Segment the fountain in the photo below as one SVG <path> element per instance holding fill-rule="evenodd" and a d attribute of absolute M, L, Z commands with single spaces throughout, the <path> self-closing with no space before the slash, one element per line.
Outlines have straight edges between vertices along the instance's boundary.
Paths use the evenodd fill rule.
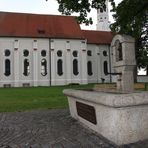
<path fill-rule="evenodd" d="M 94 91 L 74 90 L 70 89 L 64 90 L 64 94 L 68 96 L 69 107 L 71 116 L 82 123 L 111 141 L 118 145 L 133 143 L 142 140 L 148 139 L 148 92 L 140 92 L 134 91 L 133 70 L 136 64 L 135 57 L 134 39 L 132 37 L 125 35 L 116 35 L 113 39 L 111 46 L 113 53 L 113 65 L 115 72 L 109 74 L 116 74 L 118 78 L 117 79 L 117 86 L 116 90 L 109 90 L 99 91 L 100 90 Z"/>

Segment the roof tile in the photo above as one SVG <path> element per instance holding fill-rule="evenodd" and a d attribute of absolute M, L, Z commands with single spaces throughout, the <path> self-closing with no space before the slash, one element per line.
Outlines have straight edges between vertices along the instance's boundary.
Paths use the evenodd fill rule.
<path fill-rule="evenodd" d="M 73 16 L 68 16 L 48 15 L 32 14 L 18 13 L 0 12 L 0 36 L 9 36 L 28 37 L 38 37 L 57 38 L 69 38 L 80 39 L 84 38 L 84 37 L 79 25 Z"/>
<path fill-rule="evenodd" d="M 97 31 L 83 30 L 84 37 L 87 39 L 87 43 L 92 44 L 111 44 L 111 42 L 113 38 L 113 33 L 112 32 L 102 31 Z"/>

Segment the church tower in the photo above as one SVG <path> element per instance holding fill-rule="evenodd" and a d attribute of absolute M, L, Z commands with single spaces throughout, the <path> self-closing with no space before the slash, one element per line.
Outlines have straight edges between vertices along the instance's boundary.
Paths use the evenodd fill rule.
<path fill-rule="evenodd" d="M 102 8 L 98 9 L 97 12 L 97 27 L 96 27 L 98 31 L 110 31 L 109 24 L 110 26 L 109 19 L 109 13 L 108 4 L 108 0 L 106 0 L 105 5 L 106 3 L 106 9 L 105 10 Z"/>

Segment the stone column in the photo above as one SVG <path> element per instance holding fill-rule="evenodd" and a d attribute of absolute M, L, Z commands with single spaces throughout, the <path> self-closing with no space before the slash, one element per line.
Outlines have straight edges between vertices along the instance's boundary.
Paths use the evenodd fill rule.
<path fill-rule="evenodd" d="M 113 66 L 118 75 L 117 84 L 117 89 L 123 92 L 128 93 L 132 93 L 134 90 L 133 70 L 136 64 L 135 55 L 135 42 L 134 38 L 131 37 L 126 35 L 116 35 L 113 40 L 111 46 L 112 44 L 113 54 L 114 54 L 113 59 Z"/>
<path fill-rule="evenodd" d="M 37 44 L 37 40 L 34 40 L 33 43 L 33 86 L 38 86 L 38 66 L 39 68 L 38 61 L 38 53 L 37 49 L 38 51 Z"/>
<path fill-rule="evenodd" d="M 19 42 L 20 41 L 16 40 L 14 42 L 14 87 L 19 87 Z"/>

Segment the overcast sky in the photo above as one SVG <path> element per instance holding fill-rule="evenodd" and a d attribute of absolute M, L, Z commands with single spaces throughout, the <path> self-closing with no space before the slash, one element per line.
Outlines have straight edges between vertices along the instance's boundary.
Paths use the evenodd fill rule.
<path fill-rule="evenodd" d="M 60 12 L 58 12 L 58 4 L 56 0 L 51 0 L 45 1 L 47 0 L 0 0 L 0 11 L 16 12 L 31 13 L 48 14 L 56 14 L 60 15 Z M 93 25 L 89 26 L 86 27 L 85 25 L 81 25 L 81 28 L 86 29 L 96 29 L 96 21 L 97 19 L 96 10 L 92 10 L 90 14 L 88 15 L 93 18 Z M 120 0 L 115 0 L 116 4 L 117 4 L 122 1 Z M 109 18 L 112 23 L 113 21 L 113 20 L 111 16 L 111 14 L 110 13 L 110 18 Z"/>

